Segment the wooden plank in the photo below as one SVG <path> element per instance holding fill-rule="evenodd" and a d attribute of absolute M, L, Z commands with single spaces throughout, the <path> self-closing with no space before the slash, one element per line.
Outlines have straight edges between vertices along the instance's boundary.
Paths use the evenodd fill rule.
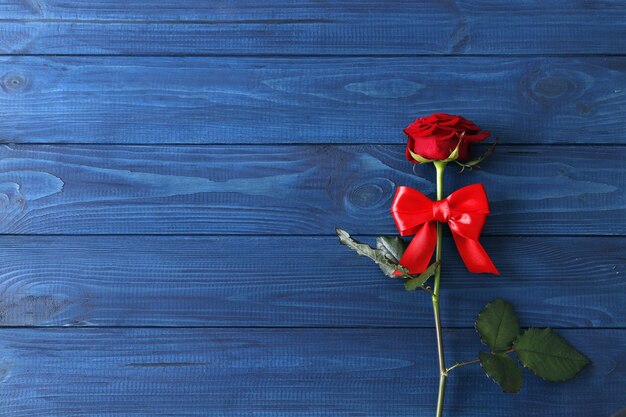
<path fill-rule="evenodd" d="M 582 2 L 573 4 L 556 1 L 534 0 L 486 5 L 482 2 L 473 0 L 450 3 L 431 0 L 425 2 L 377 0 L 357 3 L 348 0 L 328 2 L 285 0 L 266 1 L 261 4 L 247 0 L 207 2 L 203 1 L 141 1 L 125 2 L 123 8 L 114 0 L 82 3 L 54 0 L 6 2 L 0 7 L 2 12 L 0 52 L 7 54 L 292 54 L 297 55 L 324 54 L 622 54 L 626 47 L 626 6 L 620 0 L 610 0 L 599 3 Z"/>
<path fill-rule="evenodd" d="M 618 19 L 614 16 L 626 13 L 622 2 L 615 0 L 606 0 L 599 4 L 581 3 L 566 5 L 556 0 L 526 0 L 522 3 L 493 2 L 488 5 L 479 0 L 461 0 L 452 5 L 430 0 L 422 1 L 417 6 L 414 2 L 402 0 L 391 3 L 383 0 L 373 0 L 357 3 L 347 0 L 337 0 L 325 3 L 313 0 L 265 0 L 261 2 L 249 0 L 235 0 L 207 2 L 202 0 L 128 0 L 121 4 L 116 0 L 100 0 L 87 3 L 63 0 L 38 0 L 37 2 L 17 1 L 3 1 L 0 5 L 3 20 L 47 21 L 64 20 L 108 22 L 112 21 L 135 22 L 205 22 L 209 23 L 229 21 L 238 22 L 260 21 L 267 20 L 278 24 L 287 22 L 291 19 L 315 18 L 340 22 L 356 17 L 374 20 L 373 14 L 379 15 L 378 20 L 393 19 L 405 24 L 414 18 L 424 19 L 423 24 L 434 24 L 426 18 L 441 15 L 464 17 L 468 21 L 474 16 L 507 18 L 506 13 L 518 13 L 519 18 L 533 17 L 538 20 L 548 18 L 544 14 L 562 18 L 574 16 L 579 18 L 586 17 L 585 23 L 590 24 L 600 17 Z M 497 20 L 494 24 L 504 24 L 504 20 Z"/>
<path fill-rule="evenodd" d="M 28 234 L 333 234 L 336 225 L 357 234 L 397 233 L 389 212 L 395 184 L 411 186 L 431 195 L 434 190 L 432 165 L 418 166 L 414 176 L 402 146 L 194 146 L 190 147 L 150 146 L 6 145 L 0 148 L 1 233 Z M 474 182 L 485 183 L 492 210 L 484 235 L 519 234 L 609 235 L 625 233 L 624 215 L 626 210 L 625 180 L 622 147 L 501 147 L 485 165 L 484 169 L 459 175 L 454 167 L 448 170 L 446 190 L 452 190 Z"/>
<path fill-rule="evenodd" d="M 208 329 L 93 329 L 14 330 L 0 330 L 3 374 L 0 410 L 5 417 L 40 416 L 60 417 L 94 415 L 173 416 L 394 416 L 432 415 L 437 381 L 435 338 L 433 330 L 329 329 L 316 330 Z M 447 391 L 446 416 L 519 417 L 522 408 L 525 416 L 575 417 L 608 416 L 626 405 L 625 331 L 571 330 L 559 332 L 594 361 L 575 380 L 560 384 L 544 382 L 524 370 L 524 385 L 519 395 L 507 395 L 485 377 L 478 365 L 457 369 L 451 374 Z M 447 353 L 450 361 L 473 359 L 482 348 L 473 330 L 446 331 Z"/>
<path fill-rule="evenodd" d="M 17 143 L 234 143 L 402 143 L 405 139 L 402 129 L 417 116 L 439 111 L 463 114 L 508 143 L 626 143 L 622 122 L 626 117 L 626 58 L 471 58 L 467 57 L 407 58 L 317 58 L 313 59 L 239 58 L 21 57 L 0 58 L 0 141 Z"/>
<path fill-rule="evenodd" d="M 0 242 L 0 326 L 340 326 L 431 327 L 433 322 L 430 300 L 424 292 L 406 293 L 400 281 L 385 278 L 371 261 L 357 256 L 342 247 L 331 237 L 153 237 L 137 236 L 115 237 L 42 237 L 2 236 Z M 444 326 L 472 327 L 477 314 L 486 303 L 498 296 L 512 301 L 524 325 L 566 327 L 626 327 L 626 305 L 622 302 L 626 284 L 621 277 L 626 267 L 623 256 L 624 238 L 490 237 L 483 242 L 503 274 L 499 277 L 469 274 L 462 265 L 451 240 L 446 240 L 442 308 Z"/>

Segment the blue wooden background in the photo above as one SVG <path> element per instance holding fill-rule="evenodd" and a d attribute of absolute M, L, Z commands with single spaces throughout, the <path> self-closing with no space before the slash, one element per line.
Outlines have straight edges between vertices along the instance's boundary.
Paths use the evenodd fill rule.
<path fill-rule="evenodd" d="M 450 381 L 445 417 L 607 417 L 626 406 L 626 219 L 626 6 L 623 1 L 491 0 L 423 1 L 203 0 L 0 0 L 0 415 L 9 417 L 56 416 L 346 416 L 433 416 L 437 374 L 430 301 L 383 277 L 371 263 L 338 246 L 332 232 L 338 225 L 371 242 L 376 234 L 396 232 L 388 212 L 395 185 L 408 185 L 433 194 L 433 167 L 418 167 L 415 176 L 404 157 L 402 128 L 416 116 L 438 111 L 462 114 L 500 137 L 501 145 L 481 171 L 447 175 L 447 192 L 474 181 L 485 183 L 493 209 L 482 241 L 503 274 L 499 277 L 466 273 L 451 242 L 446 240 L 442 303 L 448 361 L 472 359 L 481 347 L 472 329 L 474 316 L 484 303 L 499 295 L 514 302 L 524 325 L 552 326 L 594 361 L 576 380 L 560 385 L 542 382 L 525 371 L 524 387 L 518 395 L 505 395 L 475 366 L 456 370 Z"/>

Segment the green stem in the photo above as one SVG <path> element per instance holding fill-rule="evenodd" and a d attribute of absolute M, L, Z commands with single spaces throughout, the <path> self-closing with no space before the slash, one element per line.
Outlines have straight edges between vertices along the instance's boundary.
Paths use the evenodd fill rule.
<path fill-rule="evenodd" d="M 480 362 L 480 359 L 475 359 L 468 361 L 455 363 L 454 365 L 447 369 L 447 373 L 448 373 L 454 369 L 460 367 L 476 363 Z"/>
<path fill-rule="evenodd" d="M 445 366 L 443 339 L 440 316 L 439 299 L 441 267 L 437 267 L 435 274 L 432 295 L 432 302 L 434 314 L 435 325 L 439 363 L 439 371 L 440 375 L 436 417 L 441 417 L 443 413 L 444 396 L 447 377 L 447 370 Z M 444 172 L 447 163 L 443 161 L 433 161 L 436 169 L 436 178 L 437 200 L 443 199 L 443 192 Z M 437 223 L 437 236 L 435 256 L 436 261 L 441 262 L 442 227 L 441 223 Z"/>
<path fill-rule="evenodd" d="M 458 362 L 449 368 L 446 369 L 446 373 L 450 373 L 453 369 L 464 366 L 480 362 L 479 358 L 471 360 L 462 362 Z M 502 351 L 496 351 L 491 353 L 497 353 L 508 354 L 514 352 L 515 350 L 514 348 L 510 348 L 510 349 Z"/>

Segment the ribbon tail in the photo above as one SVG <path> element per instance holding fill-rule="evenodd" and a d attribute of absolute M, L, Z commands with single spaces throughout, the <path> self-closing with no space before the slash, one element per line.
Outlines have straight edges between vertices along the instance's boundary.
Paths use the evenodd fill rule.
<path fill-rule="evenodd" d="M 403 255 L 399 261 L 400 265 L 408 268 L 410 274 L 418 274 L 424 272 L 429 266 L 436 244 L 436 227 L 435 222 L 429 222 L 422 225 L 415 235 L 403 254 Z"/>
<path fill-rule="evenodd" d="M 458 250 L 460 255 L 468 270 L 473 273 L 489 273 L 497 275 L 501 275 L 482 246 L 478 241 L 466 238 L 455 233 L 452 233 Z"/>

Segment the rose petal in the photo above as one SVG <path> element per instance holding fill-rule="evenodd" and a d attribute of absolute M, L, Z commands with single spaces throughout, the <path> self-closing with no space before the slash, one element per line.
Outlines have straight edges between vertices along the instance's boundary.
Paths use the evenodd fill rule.
<path fill-rule="evenodd" d="M 467 134 L 465 135 L 463 140 L 469 142 L 479 142 L 484 140 L 491 135 L 489 131 L 484 131 L 476 134 Z"/>
<path fill-rule="evenodd" d="M 427 159 L 438 160 L 447 159 L 453 150 L 459 145 L 459 160 L 467 160 L 470 156 L 470 143 L 482 141 L 490 135 L 488 131 L 483 131 L 475 124 L 461 116 L 444 113 L 436 113 L 416 119 L 403 130 L 408 135 L 406 154 L 407 159 L 413 163 L 417 163 L 410 154 L 409 150 Z"/>
<path fill-rule="evenodd" d="M 461 125 L 461 118 L 457 117 L 453 117 L 448 120 L 441 122 L 442 125 L 458 127 Z"/>
<path fill-rule="evenodd" d="M 435 137 L 437 141 L 449 141 L 454 142 L 454 147 L 459 141 L 459 139 L 457 139 L 459 136 L 457 132 L 455 131 L 450 131 L 447 135 L 444 133 L 440 133 L 432 136 Z M 450 140 L 454 138 L 455 138 L 453 141 Z"/>

